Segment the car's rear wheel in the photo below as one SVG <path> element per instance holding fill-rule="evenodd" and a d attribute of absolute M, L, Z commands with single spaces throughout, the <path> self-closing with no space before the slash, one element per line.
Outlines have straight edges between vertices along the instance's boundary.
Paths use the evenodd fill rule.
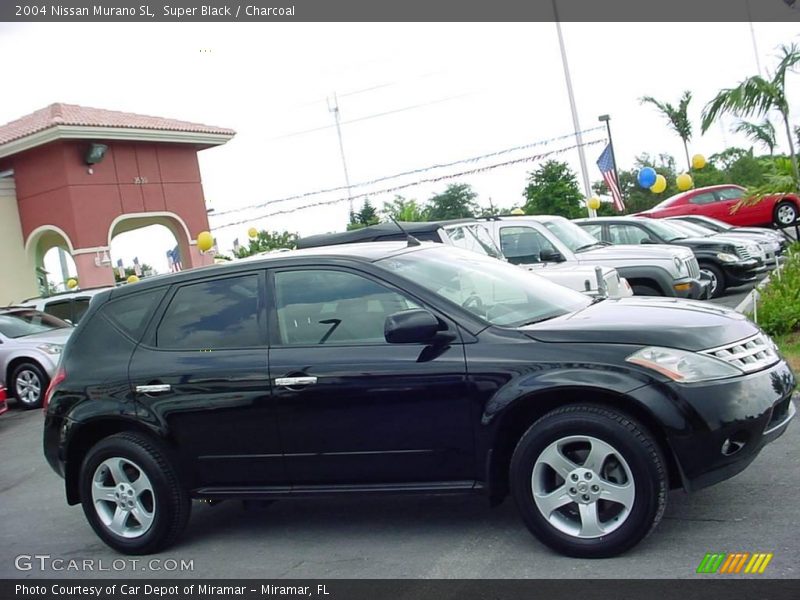
<path fill-rule="evenodd" d="M 23 409 L 33 409 L 41 406 L 44 394 L 49 384 L 49 378 L 42 368 L 38 364 L 31 362 L 27 362 L 17 365 L 11 374 L 11 391 Z"/>
<path fill-rule="evenodd" d="M 96 533 L 109 547 L 126 554 L 147 554 L 159 551 L 173 543 L 187 523 L 191 507 L 190 500 L 165 452 L 149 438 L 135 433 L 121 433 L 103 439 L 89 451 L 83 462 L 80 475 L 81 500 L 85 516 Z"/>
<path fill-rule="evenodd" d="M 776 205 L 774 211 L 774 220 L 777 225 L 782 226 L 793 225 L 798 219 L 798 207 L 792 202 L 788 200 L 783 200 Z"/>
<path fill-rule="evenodd" d="M 724 292 L 726 288 L 725 276 L 721 269 L 712 264 L 702 263 L 700 266 L 700 271 L 709 281 L 709 298 L 715 298 L 720 297 Z"/>
<path fill-rule="evenodd" d="M 548 413 L 531 426 L 518 443 L 511 462 L 511 490 L 524 521 L 535 536 L 554 550 L 570 556 L 595 558 L 615 556 L 633 547 L 657 525 L 665 509 L 668 485 L 665 463 L 657 444 L 647 430 L 629 417 L 603 407 L 586 405 L 565 407 Z"/>

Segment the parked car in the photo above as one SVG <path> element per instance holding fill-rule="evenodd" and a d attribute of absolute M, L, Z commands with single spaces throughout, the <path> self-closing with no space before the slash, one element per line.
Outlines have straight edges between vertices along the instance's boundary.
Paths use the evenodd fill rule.
<path fill-rule="evenodd" d="M 740 205 L 741 201 L 747 197 L 747 189 L 736 185 L 727 184 L 699 188 L 673 195 L 647 211 L 639 212 L 636 216 L 656 218 L 683 215 L 699 215 L 714 218 L 736 226 L 768 226 L 774 224 L 781 226 L 787 226 L 796 222 L 800 213 L 800 198 L 793 193 L 768 195 L 753 205 Z"/>
<path fill-rule="evenodd" d="M 509 217 L 492 217 L 482 221 L 509 261 L 515 264 L 560 263 L 590 266 L 601 265 L 614 267 L 629 283 L 636 295 L 659 295 L 697 299 L 703 299 L 707 296 L 708 282 L 701 281 L 699 268 L 692 252 L 687 249 L 668 246 L 612 246 L 595 238 L 567 219 L 557 216 L 513 216 Z"/>
<path fill-rule="evenodd" d="M 721 237 L 714 239 L 690 236 L 677 226 L 668 221 L 625 216 L 621 217 L 602 217 L 590 219 L 577 219 L 575 223 L 600 239 L 615 244 L 673 244 L 690 248 L 694 253 L 699 264 L 700 271 L 710 282 L 710 295 L 714 298 L 721 296 L 727 288 L 753 282 L 766 271 L 763 252 L 756 243 Z"/>
<path fill-rule="evenodd" d="M 780 245 L 779 254 L 783 254 L 790 243 L 785 234 L 775 230 L 763 227 L 737 227 L 716 219 L 699 215 L 681 215 L 683 216 L 667 217 L 671 220 L 679 220 L 685 222 L 695 223 L 718 233 L 748 233 L 760 235 Z"/>
<path fill-rule="evenodd" d="M 676 227 L 691 237 L 699 237 L 709 240 L 726 240 L 745 243 L 754 243 L 758 245 L 765 264 L 768 269 L 773 269 L 778 265 L 780 256 L 782 252 L 782 246 L 770 236 L 745 232 L 739 232 L 734 229 L 729 232 L 721 233 L 714 231 L 694 222 L 684 221 L 679 217 L 671 217 L 664 220 L 672 226 Z"/>
<path fill-rule="evenodd" d="M 40 407 L 44 394 L 57 366 L 63 347 L 74 328 L 69 324 L 59 319 L 28 307 L 8 307 L 0 309 L 0 374 L 8 391 L 9 396 L 14 397 L 23 408 L 30 409 Z"/>
<path fill-rule="evenodd" d="M 7 398 L 5 387 L 0 386 L 0 415 L 1 415 L 8 411 Z"/>
<path fill-rule="evenodd" d="M 463 248 L 503 260 L 505 257 L 483 224 L 472 219 L 461 219 L 430 222 L 384 223 L 346 232 L 316 235 L 299 239 L 297 249 L 352 243 L 405 240 L 408 233 L 421 241 L 429 241 Z M 592 296 L 605 295 L 612 297 L 625 297 L 633 295 L 633 291 L 628 283 L 613 267 L 582 265 L 575 263 L 539 262 L 519 265 L 552 281 Z"/>
<path fill-rule="evenodd" d="M 111 287 L 100 287 L 54 294 L 49 296 L 29 298 L 19 303 L 19 306 L 27 306 L 54 316 L 76 326 L 85 313 L 93 296 Z"/>
<path fill-rule="evenodd" d="M 496 503 L 511 492 L 527 526 L 543 543 L 570 556 L 614 556 L 636 545 L 661 520 L 670 486 L 693 491 L 735 475 L 785 430 L 796 411 L 790 397 L 797 381 L 770 338 L 743 316 L 724 307 L 655 298 L 594 299 L 477 253 L 435 244 L 409 246 L 403 242 L 348 245 L 287 252 L 164 276 L 98 294 L 68 343 L 46 401 L 43 448 L 48 462 L 65 480 L 68 504 L 81 503 L 89 523 L 104 542 L 127 555 L 157 552 L 175 541 L 188 520 L 192 499 L 284 498 L 352 493 L 483 493 Z"/>

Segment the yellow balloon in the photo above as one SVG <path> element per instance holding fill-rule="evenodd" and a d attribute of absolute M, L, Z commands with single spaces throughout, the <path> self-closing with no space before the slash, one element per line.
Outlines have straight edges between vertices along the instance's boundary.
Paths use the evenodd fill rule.
<path fill-rule="evenodd" d="M 676 181 L 677 188 L 681 191 L 685 191 L 690 189 L 694 186 L 692 177 L 687 173 L 683 173 L 677 176 Z"/>
<path fill-rule="evenodd" d="M 597 210 L 600 206 L 601 202 L 599 198 L 597 197 L 592 197 L 588 199 L 587 204 L 589 208 L 593 210 Z"/>
<path fill-rule="evenodd" d="M 667 182 L 665 177 L 659 173 L 656 178 L 656 182 L 650 188 L 651 192 L 658 194 L 664 192 L 667 186 Z"/>
<path fill-rule="evenodd" d="M 524 210 L 518 207 L 516 208 L 515 208 L 511 211 L 511 215 L 517 215 L 515 216 L 523 215 L 525 214 Z"/>
<path fill-rule="evenodd" d="M 705 167 L 707 163 L 706 159 L 702 154 L 697 154 L 692 157 L 692 168 L 699 170 Z"/>
<path fill-rule="evenodd" d="M 248 229 L 248 236 L 251 238 L 256 238 L 258 235 L 258 230 L 254 227 L 252 227 Z"/>
<path fill-rule="evenodd" d="M 67 286 L 69 289 L 73 289 L 78 286 L 78 282 L 75 278 L 70 278 L 67 282 Z"/>
<path fill-rule="evenodd" d="M 197 237 L 197 246 L 200 251 L 205 252 L 211 249 L 213 245 L 213 237 L 208 231 L 204 231 L 199 233 Z"/>
<path fill-rule="evenodd" d="M 130 275 L 127 279 L 127 283 L 131 284 L 140 281 L 139 277 L 135 275 Z"/>

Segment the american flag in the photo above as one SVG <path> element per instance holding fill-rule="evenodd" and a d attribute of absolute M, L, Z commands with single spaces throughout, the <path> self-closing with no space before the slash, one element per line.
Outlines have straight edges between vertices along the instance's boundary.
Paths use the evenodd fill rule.
<path fill-rule="evenodd" d="M 615 171 L 615 167 L 610 144 L 608 144 L 598 159 L 597 164 L 607 186 L 612 196 L 615 209 L 619 212 L 623 212 L 625 208 L 616 176 Z"/>
<path fill-rule="evenodd" d="M 177 245 L 174 249 L 166 251 L 168 265 L 170 272 L 178 272 L 182 270 L 182 266 L 180 258 L 180 253 Z"/>

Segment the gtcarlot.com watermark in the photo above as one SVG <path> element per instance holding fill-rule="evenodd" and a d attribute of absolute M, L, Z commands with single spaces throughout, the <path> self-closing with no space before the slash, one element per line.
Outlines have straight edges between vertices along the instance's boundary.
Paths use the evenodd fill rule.
<path fill-rule="evenodd" d="M 22 554 L 15 557 L 14 566 L 19 571 L 85 572 L 112 572 L 135 571 L 169 572 L 184 571 L 194 571 L 194 559 L 166 559 L 156 558 L 152 559 L 118 558 L 112 560 L 104 559 L 95 559 L 63 558 L 46 554 Z"/>

